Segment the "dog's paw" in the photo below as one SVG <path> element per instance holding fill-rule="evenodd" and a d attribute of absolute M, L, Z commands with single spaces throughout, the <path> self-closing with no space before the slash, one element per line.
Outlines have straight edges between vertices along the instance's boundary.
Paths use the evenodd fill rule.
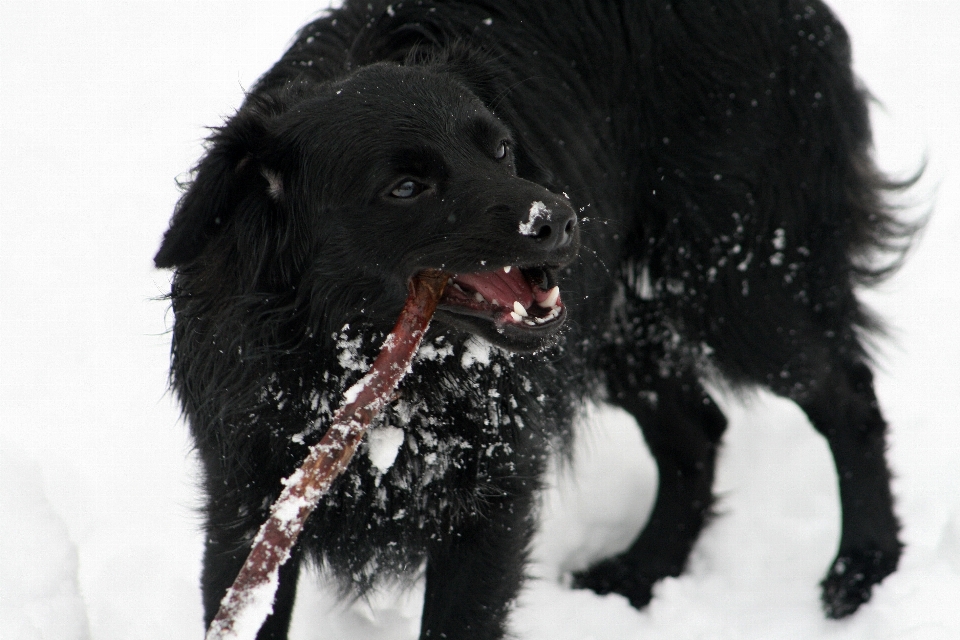
<path fill-rule="evenodd" d="M 635 567 L 627 564 L 620 560 L 614 558 L 603 561 L 584 571 L 573 573 L 573 588 L 590 589 L 601 595 L 612 593 L 617 593 L 626 597 L 634 608 L 640 609 L 648 605 L 652 597 L 652 587 L 655 580 L 649 579 L 637 571 Z"/>
<path fill-rule="evenodd" d="M 868 549 L 839 554 L 822 583 L 822 604 L 827 617 L 837 619 L 845 617 L 853 613 L 871 598 L 873 586 L 879 583 L 896 569 L 899 557 L 899 550 L 892 552 L 875 549 Z"/>

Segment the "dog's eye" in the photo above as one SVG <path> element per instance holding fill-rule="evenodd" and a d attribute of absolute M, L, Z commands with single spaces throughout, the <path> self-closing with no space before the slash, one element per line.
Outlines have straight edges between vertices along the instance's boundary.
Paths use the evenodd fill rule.
<path fill-rule="evenodd" d="M 507 141 L 501 141 L 496 150 L 494 156 L 496 159 L 500 160 L 504 159 L 507 155 Z"/>
<path fill-rule="evenodd" d="M 415 197 L 424 191 L 427 186 L 412 180 L 404 180 L 395 187 L 390 193 L 393 197 L 404 199 Z"/>

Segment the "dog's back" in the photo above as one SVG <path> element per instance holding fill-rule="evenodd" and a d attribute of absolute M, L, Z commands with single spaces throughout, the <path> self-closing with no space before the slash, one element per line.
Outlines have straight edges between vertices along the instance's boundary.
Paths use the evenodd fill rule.
<path fill-rule="evenodd" d="M 680 572 L 710 510 L 714 460 L 726 421 L 700 382 L 718 374 L 735 384 L 765 386 L 798 403 L 827 438 L 837 463 L 844 522 L 839 554 L 823 585 L 825 612 L 838 618 L 855 610 L 896 566 L 900 551 L 884 453 L 884 431 L 860 334 L 876 327 L 853 294 L 854 284 L 874 282 L 895 264 L 912 231 L 894 220 L 882 197 L 889 184 L 873 167 L 865 95 L 851 75 L 847 35 L 825 7 L 813 2 L 632 3 L 568 2 L 352 2 L 306 27 L 279 63 L 260 80 L 237 115 L 216 133 L 157 256 L 158 266 L 175 267 L 173 377 L 206 467 L 208 542 L 203 581 L 208 623 L 283 479 L 323 432 L 344 388 L 360 375 L 401 306 L 407 279 L 418 268 L 446 268 L 457 276 L 411 375 L 380 422 L 371 455 L 358 457 L 310 522 L 296 556 L 283 570 L 275 611 L 260 637 L 284 636 L 303 555 L 329 566 L 348 588 L 365 590 L 384 574 L 414 574 L 426 560 L 427 592 L 421 636 L 498 638 L 522 576 L 534 497 L 549 449 L 564 449 L 578 404 L 588 398 L 615 403 L 635 415 L 660 469 L 657 503 L 647 528 L 627 551 L 574 577 L 577 585 L 626 595 L 636 607 L 648 603 L 654 581 Z M 395 444 L 396 457 L 377 455 L 386 440 Z"/>

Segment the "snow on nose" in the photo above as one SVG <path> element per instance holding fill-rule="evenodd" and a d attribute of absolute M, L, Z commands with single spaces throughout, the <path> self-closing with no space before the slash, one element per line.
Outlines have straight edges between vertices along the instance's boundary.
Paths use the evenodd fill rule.
<path fill-rule="evenodd" d="M 542 201 L 534 201 L 529 209 L 527 221 L 519 224 L 519 231 L 522 235 L 529 236 L 537 236 L 540 231 L 540 225 L 537 223 L 542 219 L 546 218 L 550 215 L 551 211 Z"/>

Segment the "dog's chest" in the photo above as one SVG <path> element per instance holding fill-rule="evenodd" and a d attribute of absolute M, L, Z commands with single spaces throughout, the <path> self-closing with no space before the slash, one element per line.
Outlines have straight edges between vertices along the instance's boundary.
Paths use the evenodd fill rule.
<path fill-rule="evenodd" d="M 440 338 L 423 344 L 412 368 L 394 398 L 372 424 L 352 462 L 319 509 L 328 515 L 322 519 L 338 518 L 347 511 L 367 514 L 357 535 L 407 537 L 411 529 L 438 535 L 463 519 L 477 516 L 486 501 L 504 493 L 503 480 L 521 474 L 537 477 L 551 440 L 544 427 L 543 408 L 548 402 L 527 375 L 516 370 L 512 356 L 477 340 L 455 345 Z M 342 336 L 338 344 L 337 363 L 345 375 L 323 374 L 315 388 L 297 392 L 312 418 L 288 437 L 298 447 L 316 440 L 337 407 L 340 390 L 368 369 L 371 360 L 359 339 Z"/>

